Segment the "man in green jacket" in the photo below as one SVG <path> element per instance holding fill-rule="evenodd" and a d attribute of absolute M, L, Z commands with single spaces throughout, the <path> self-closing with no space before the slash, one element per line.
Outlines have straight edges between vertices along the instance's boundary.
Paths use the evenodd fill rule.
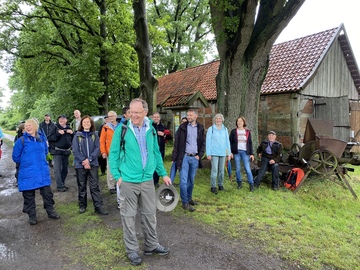
<path fill-rule="evenodd" d="M 144 239 L 144 255 L 166 255 L 171 251 L 167 248 L 160 245 L 157 238 L 156 227 L 156 201 L 155 188 L 153 184 L 153 174 L 155 170 L 163 179 L 166 185 L 171 185 L 171 179 L 167 176 L 158 144 L 156 133 L 149 118 L 146 116 L 148 112 L 148 105 L 143 99 L 135 99 L 130 102 L 130 119 L 127 124 L 126 132 L 123 136 L 124 143 L 121 142 L 123 126 L 116 129 L 111 144 L 109 158 L 109 163 L 112 175 L 121 189 L 120 200 L 120 213 L 122 218 L 123 232 L 123 237 L 126 247 L 126 252 L 131 264 L 136 265 L 141 264 L 141 259 L 138 253 L 139 247 L 135 227 L 135 221 L 138 208 L 140 209 Z"/>

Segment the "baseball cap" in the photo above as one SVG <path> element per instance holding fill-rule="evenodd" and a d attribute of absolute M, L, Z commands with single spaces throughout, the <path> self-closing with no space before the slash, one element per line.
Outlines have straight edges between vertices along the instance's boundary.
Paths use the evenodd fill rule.
<path fill-rule="evenodd" d="M 60 118 L 66 118 L 67 119 L 66 115 L 62 114 L 58 116 L 58 120 Z"/>
<path fill-rule="evenodd" d="M 271 130 L 271 132 L 270 130 L 268 134 L 271 134 L 276 135 L 276 132 Z"/>
<path fill-rule="evenodd" d="M 50 116 L 50 114 L 46 113 L 45 116 Z"/>

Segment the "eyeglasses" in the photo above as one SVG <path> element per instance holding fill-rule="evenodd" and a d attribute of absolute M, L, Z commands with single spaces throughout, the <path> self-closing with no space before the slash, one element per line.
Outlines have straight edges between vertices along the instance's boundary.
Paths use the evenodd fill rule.
<path fill-rule="evenodd" d="M 144 111 L 138 112 L 130 111 L 130 114 L 135 115 L 140 115 L 140 114 L 144 113 Z"/>

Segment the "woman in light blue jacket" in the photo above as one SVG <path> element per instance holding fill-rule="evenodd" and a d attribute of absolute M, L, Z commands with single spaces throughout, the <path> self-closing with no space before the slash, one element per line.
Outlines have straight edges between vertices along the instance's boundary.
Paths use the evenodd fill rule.
<path fill-rule="evenodd" d="M 207 159 L 211 161 L 211 192 L 217 195 L 216 180 L 218 180 L 218 186 L 220 192 L 224 190 L 223 184 L 224 178 L 224 169 L 226 157 L 230 160 L 230 153 L 231 155 L 229 137 L 227 128 L 223 125 L 224 119 L 223 115 L 219 113 L 220 114 L 216 114 L 213 120 L 214 124 L 207 130 L 206 139 L 206 149 Z"/>

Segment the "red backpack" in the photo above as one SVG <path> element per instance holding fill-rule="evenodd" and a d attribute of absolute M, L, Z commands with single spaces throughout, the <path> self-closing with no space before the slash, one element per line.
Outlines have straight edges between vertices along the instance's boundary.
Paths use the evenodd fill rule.
<path fill-rule="evenodd" d="M 298 168 L 293 168 L 287 172 L 286 181 L 284 182 L 284 186 L 289 189 L 292 190 L 294 190 L 298 185 L 303 178 L 305 173 L 304 172 L 302 169 Z"/>

